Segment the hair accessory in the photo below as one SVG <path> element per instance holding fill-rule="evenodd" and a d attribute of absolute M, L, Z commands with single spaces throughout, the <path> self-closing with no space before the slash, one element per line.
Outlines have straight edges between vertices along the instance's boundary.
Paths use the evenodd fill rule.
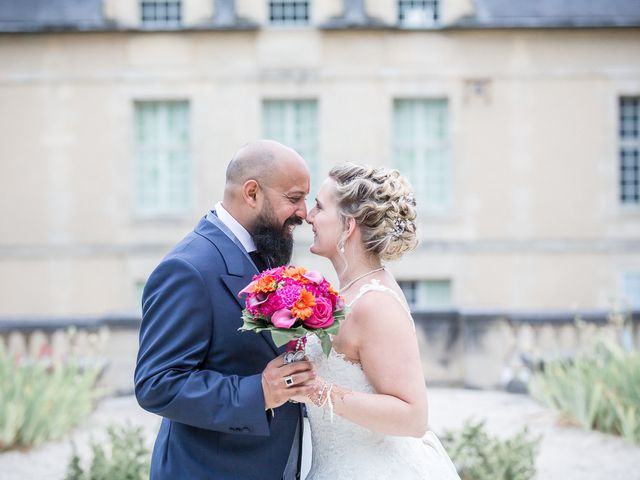
<path fill-rule="evenodd" d="M 405 220 L 398 217 L 395 221 L 395 225 L 392 231 L 391 232 L 391 236 L 394 238 L 399 238 L 405 231 L 407 224 Z"/>

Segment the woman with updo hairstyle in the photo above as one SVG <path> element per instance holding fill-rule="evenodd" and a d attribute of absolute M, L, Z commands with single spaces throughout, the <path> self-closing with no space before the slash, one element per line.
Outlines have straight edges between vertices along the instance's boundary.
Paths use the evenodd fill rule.
<path fill-rule="evenodd" d="M 416 228 L 416 204 L 413 192 L 408 182 L 397 170 L 380 167 L 364 166 L 349 163 L 335 167 L 329 172 L 329 177 L 336 182 L 336 199 L 341 220 L 346 225 L 347 218 L 353 218 L 361 230 L 363 244 L 366 252 L 373 256 L 377 256 L 383 261 L 399 259 L 403 254 L 415 248 L 418 242 Z"/>
<path fill-rule="evenodd" d="M 406 299 L 392 274 L 384 268 L 384 262 L 398 259 L 415 248 L 418 242 L 416 201 L 409 182 L 395 169 L 346 163 L 332 168 L 319 190 L 314 206 L 306 218 L 315 235 L 310 251 L 330 260 L 338 276 L 341 294 L 347 306 L 347 315 L 337 335 L 333 336 L 331 354 L 326 358 L 315 336 L 308 337 L 306 351 L 315 368 L 314 394 L 293 399 L 306 403 L 312 434 L 312 464 L 307 480 L 337 480 L 354 478 L 459 480 L 455 468 L 435 435 L 427 430 L 428 412 L 426 387 L 414 325 Z"/>

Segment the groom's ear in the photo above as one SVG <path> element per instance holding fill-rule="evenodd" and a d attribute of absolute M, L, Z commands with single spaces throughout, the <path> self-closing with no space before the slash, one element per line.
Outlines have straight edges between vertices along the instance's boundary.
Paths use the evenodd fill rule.
<path fill-rule="evenodd" d="M 257 205 L 258 201 L 257 200 L 259 187 L 258 183 L 254 180 L 248 180 L 243 184 L 242 194 L 244 201 L 254 209 Z"/>

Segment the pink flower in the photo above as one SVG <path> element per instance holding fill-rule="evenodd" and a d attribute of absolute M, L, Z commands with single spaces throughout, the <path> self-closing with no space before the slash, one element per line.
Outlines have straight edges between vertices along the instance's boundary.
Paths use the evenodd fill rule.
<path fill-rule="evenodd" d="M 256 283 L 256 281 L 255 280 L 250 283 L 243 289 L 238 293 L 238 295 L 239 297 L 244 294 L 249 294 L 253 293 L 253 289 Z M 258 277 L 253 277 L 256 278 Z"/>
<path fill-rule="evenodd" d="M 270 294 L 268 298 L 265 302 L 260 305 L 260 310 L 263 315 L 268 318 L 275 312 L 279 310 L 288 307 L 283 302 L 279 295 L 277 290 L 275 293 Z"/>
<path fill-rule="evenodd" d="M 248 305 L 252 307 L 259 305 L 263 303 L 268 299 L 269 295 L 265 293 L 261 292 L 258 293 L 249 295 L 247 301 Z"/>
<path fill-rule="evenodd" d="M 279 276 L 279 278 L 286 269 L 286 267 L 282 266 L 278 267 L 277 267 L 267 270 L 266 272 L 271 275 L 274 276 Z"/>
<path fill-rule="evenodd" d="M 280 309 L 272 314 L 271 321 L 275 327 L 281 328 L 288 329 L 295 323 L 297 319 L 292 315 L 291 310 L 287 309 Z"/>
<path fill-rule="evenodd" d="M 318 285 L 322 283 L 324 280 L 324 278 L 319 272 L 315 271 L 308 271 L 302 276 L 311 282 Z"/>
<path fill-rule="evenodd" d="M 247 308 L 252 314 L 256 315 L 260 312 L 262 303 L 263 305 L 265 301 L 267 301 L 270 295 L 265 293 L 259 292 L 259 293 L 247 295 L 246 301 L 245 303 Z"/>
<path fill-rule="evenodd" d="M 334 320 L 332 313 L 332 305 L 330 301 L 324 297 L 316 298 L 316 303 L 313 309 L 312 315 L 304 321 L 305 325 L 311 328 L 326 328 L 333 324 Z"/>
<path fill-rule="evenodd" d="M 294 283 L 286 283 L 283 287 L 279 288 L 275 293 L 285 307 L 288 308 L 292 307 L 299 297 L 302 286 Z"/>

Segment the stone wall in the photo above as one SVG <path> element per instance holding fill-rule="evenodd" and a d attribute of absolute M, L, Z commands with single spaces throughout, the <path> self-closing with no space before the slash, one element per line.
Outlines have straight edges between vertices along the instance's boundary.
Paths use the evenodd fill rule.
<path fill-rule="evenodd" d="M 514 391 L 524 391 L 529 378 L 535 369 L 542 368 L 546 361 L 559 358 L 570 358 L 590 347 L 596 340 L 609 340 L 618 342 L 627 348 L 638 348 L 640 344 L 640 322 L 638 312 L 621 314 L 602 312 L 555 312 L 533 313 L 444 311 L 414 313 L 427 384 L 454 385 L 475 388 L 502 388 Z"/>
<path fill-rule="evenodd" d="M 625 314 L 609 314 L 605 312 L 552 312 L 538 313 L 447 311 L 415 312 L 414 316 L 427 384 L 457 386 L 485 389 L 505 389 L 513 391 L 526 391 L 526 385 L 534 369 L 541 367 L 546 361 L 557 358 L 570 358 L 600 339 L 617 341 L 627 348 L 640 347 L 640 312 Z M 105 367 L 100 383 L 111 394 L 131 393 L 133 389 L 133 373 L 138 344 L 139 317 L 121 317 L 58 319 L 0 319 L 0 339 L 7 350 L 18 358 L 29 356 L 56 359 L 72 356 L 82 361 L 103 363 Z"/>

